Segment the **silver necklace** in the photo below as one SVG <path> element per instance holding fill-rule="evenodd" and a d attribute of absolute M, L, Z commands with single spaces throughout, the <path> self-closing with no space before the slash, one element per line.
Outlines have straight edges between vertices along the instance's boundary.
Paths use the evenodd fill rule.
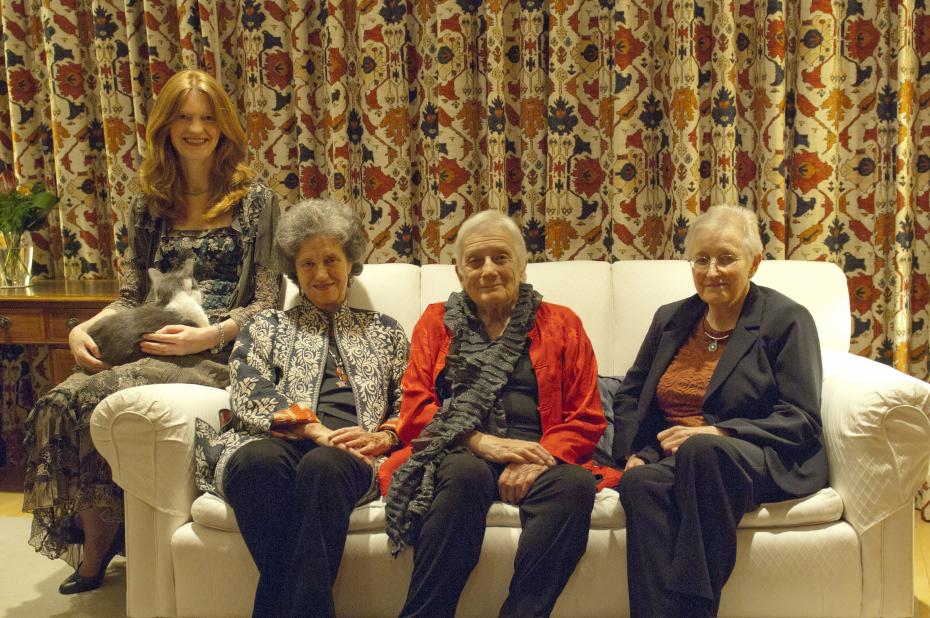
<path fill-rule="evenodd" d="M 704 335 L 712 341 L 707 345 L 708 352 L 714 352 L 719 348 L 718 342 L 728 339 L 732 333 L 731 331 L 722 336 L 715 336 L 708 333 L 707 328 L 706 318 L 702 320 L 702 327 Z"/>

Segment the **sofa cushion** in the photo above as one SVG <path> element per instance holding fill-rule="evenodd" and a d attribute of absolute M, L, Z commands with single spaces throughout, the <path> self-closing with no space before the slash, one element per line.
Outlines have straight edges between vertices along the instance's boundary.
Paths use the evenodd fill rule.
<path fill-rule="evenodd" d="M 210 528 L 232 532 L 238 532 L 238 527 L 233 510 L 223 499 L 211 493 L 203 493 L 193 503 L 191 507 L 191 515 L 192 521 Z"/>
<path fill-rule="evenodd" d="M 613 449 L 615 425 L 614 420 L 614 399 L 622 383 L 622 378 L 610 376 L 598 376 L 598 388 L 603 411 L 607 422 L 606 428 L 595 448 L 594 459 L 598 464 L 606 466 L 615 466 L 613 459 Z"/>
<path fill-rule="evenodd" d="M 611 352 L 615 339 L 612 329 L 615 317 L 611 311 L 611 265 L 606 262 L 579 260 L 567 262 L 527 263 L 527 282 L 543 295 L 545 301 L 569 307 L 579 316 L 594 350 L 600 372 L 610 375 L 612 365 Z M 462 287 L 456 276 L 454 266 L 446 264 L 431 264 L 420 267 L 421 297 L 421 311 L 432 303 L 446 301 L 450 293 L 460 291 Z"/>
<path fill-rule="evenodd" d="M 238 533 L 238 527 L 233 510 L 223 499 L 212 494 L 206 493 L 199 496 L 191 506 L 191 519 L 196 523 L 210 528 Z M 610 529 L 622 527 L 625 522 L 616 492 L 611 489 L 604 489 L 597 494 L 592 515 L 592 528 Z M 349 532 L 383 531 L 385 523 L 383 499 L 379 499 L 355 508 L 350 517 Z M 516 507 L 495 501 L 487 517 L 488 526 L 501 527 L 520 527 L 519 512 Z"/>
<path fill-rule="evenodd" d="M 767 503 L 742 518 L 740 528 L 762 528 L 791 527 L 829 523 L 839 520 L 843 510 L 842 500 L 832 488 L 825 488 L 808 497 L 776 503 Z M 194 522 L 210 528 L 232 532 L 239 532 L 232 508 L 220 498 L 212 494 L 203 494 L 196 499 L 191 508 L 191 515 Z M 625 518 L 617 492 L 611 489 L 605 489 L 597 493 L 590 526 L 594 529 L 616 529 L 625 527 Z M 353 509 L 350 519 L 349 532 L 384 531 L 384 503 L 382 498 Z M 520 527 L 519 511 L 517 507 L 495 501 L 487 517 L 487 526 L 492 527 Z"/>
<path fill-rule="evenodd" d="M 612 264 L 612 301 L 610 307 L 612 323 L 610 356 L 614 364 L 610 367 L 599 360 L 600 372 L 606 374 L 625 374 L 632 365 L 656 310 L 662 305 L 692 296 L 695 292 L 691 271 L 685 260 L 622 260 Z M 753 279 L 754 283 L 781 291 L 807 308 L 815 321 L 822 351 L 846 352 L 849 348 L 850 316 L 849 298 L 845 276 L 836 264 L 825 262 L 782 260 L 763 260 Z M 577 306 L 577 301 L 568 304 L 573 307 Z"/>
<path fill-rule="evenodd" d="M 843 503 L 838 493 L 832 488 L 826 487 L 809 496 L 801 498 L 772 503 L 764 503 L 757 509 L 744 515 L 740 522 L 739 527 L 744 529 L 753 528 L 795 527 L 830 523 L 840 520 L 843 512 Z"/>

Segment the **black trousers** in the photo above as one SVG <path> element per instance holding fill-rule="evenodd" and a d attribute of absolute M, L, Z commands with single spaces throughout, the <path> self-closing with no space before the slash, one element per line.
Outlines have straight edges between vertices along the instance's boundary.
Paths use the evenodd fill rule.
<path fill-rule="evenodd" d="M 742 515 L 764 502 L 783 500 L 791 497 L 774 484 L 767 470 L 761 448 L 736 438 L 708 435 L 695 435 L 683 442 L 674 456 L 626 471 L 619 485 L 619 494 L 627 519 L 627 563 L 631 618 L 652 618 L 670 616 L 714 616 L 719 606 L 721 590 L 732 572 L 736 555 L 736 530 Z"/>
<path fill-rule="evenodd" d="M 505 466 L 488 462 L 466 452 L 455 452 L 444 458 L 437 471 L 435 496 L 431 507 L 424 518 L 419 536 L 414 548 L 414 566 L 406 602 L 400 615 L 434 618 L 454 616 L 460 595 L 471 572 L 478 561 L 486 527 L 486 516 L 493 501 L 499 497 L 497 481 Z M 509 589 L 509 594 L 500 612 L 501 616 L 548 616 L 586 548 L 596 487 L 594 475 L 579 466 L 564 464 L 549 469 L 538 477 L 519 506 L 522 529 L 514 564 L 515 570 Z"/>
<path fill-rule="evenodd" d="M 370 488 L 373 468 L 343 450 L 327 446 L 318 446 L 311 441 L 290 442 L 275 437 L 248 443 L 235 452 L 228 463 L 224 484 L 225 498 L 234 510 L 239 528 L 260 573 L 253 611 L 255 617 L 302 616 L 335 616 L 332 591 L 345 545 L 350 515 L 355 503 Z"/>

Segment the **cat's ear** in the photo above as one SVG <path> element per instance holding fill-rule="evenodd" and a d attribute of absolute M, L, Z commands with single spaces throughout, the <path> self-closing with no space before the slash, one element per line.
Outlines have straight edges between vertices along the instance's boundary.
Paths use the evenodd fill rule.
<path fill-rule="evenodd" d="M 162 274 L 158 269 L 154 268 L 149 268 L 148 271 L 149 280 L 154 284 L 161 278 Z"/>
<path fill-rule="evenodd" d="M 181 269 L 181 273 L 186 276 L 192 276 L 195 262 L 194 257 L 189 257 L 183 262 Z"/>

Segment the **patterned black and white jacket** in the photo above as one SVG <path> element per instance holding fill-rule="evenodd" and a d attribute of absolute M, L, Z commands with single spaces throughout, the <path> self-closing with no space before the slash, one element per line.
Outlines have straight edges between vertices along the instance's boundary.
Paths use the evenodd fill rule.
<path fill-rule="evenodd" d="M 298 305 L 286 311 L 268 310 L 259 313 L 238 336 L 230 358 L 230 393 L 232 418 L 220 435 L 208 423 L 198 419 L 195 457 L 198 488 L 222 495 L 224 468 L 233 452 L 247 442 L 269 437 L 273 413 L 298 402 L 316 409 L 324 376 L 331 326 L 353 391 L 359 425 L 369 432 L 397 421 L 401 400 L 401 382 L 407 363 L 409 344 L 402 328 L 393 318 L 373 311 L 350 308 L 345 304 L 332 316 L 327 315 L 303 297 Z"/>

